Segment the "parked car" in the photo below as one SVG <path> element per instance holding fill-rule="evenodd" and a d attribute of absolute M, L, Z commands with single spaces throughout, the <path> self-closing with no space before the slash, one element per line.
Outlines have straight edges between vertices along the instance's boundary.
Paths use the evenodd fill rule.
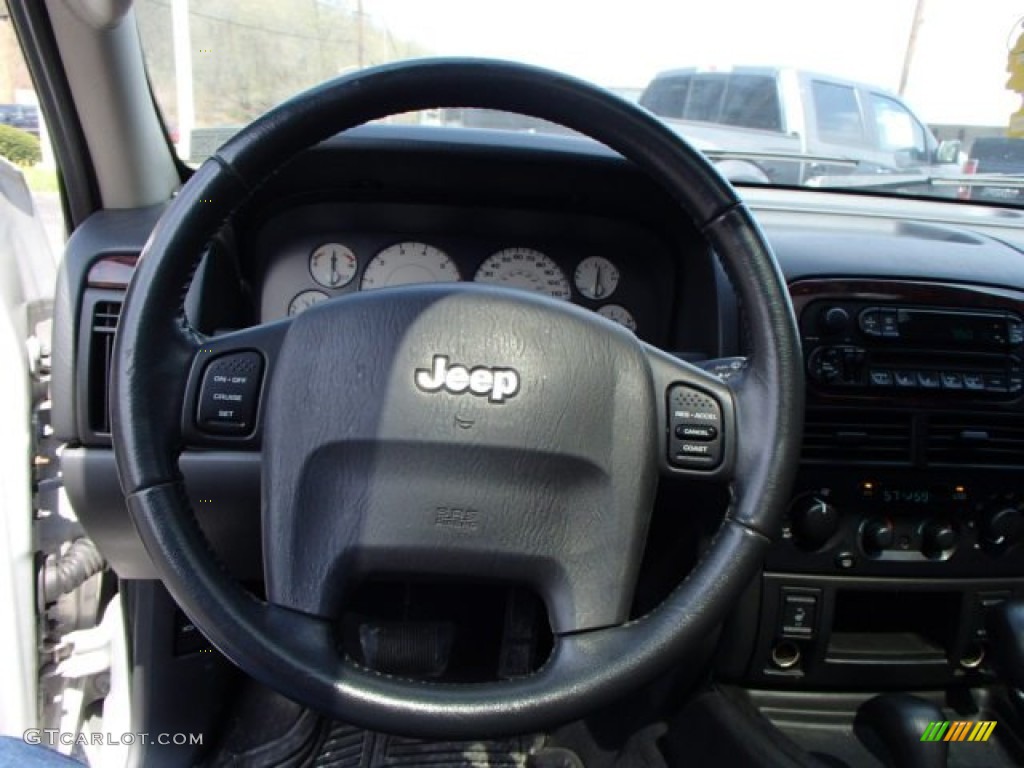
<path fill-rule="evenodd" d="M 969 186 L 964 186 L 961 196 L 966 199 L 984 199 L 1003 202 L 1016 202 L 1024 199 L 1024 186 L 1021 181 L 1024 176 L 1024 139 L 1004 137 L 983 137 L 975 140 L 972 144 L 968 159 L 964 166 L 964 173 L 986 178 L 972 179 Z M 1015 177 L 1002 179 L 998 176 Z"/>
<path fill-rule="evenodd" d="M 925 124 L 901 98 L 878 87 L 797 69 L 774 67 L 740 67 L 709 70 L 695 67 L 669 70 L 655 76 L 640 98 L 640 104 L 663 118 L 682 135 L 705 151 L 726 150 L 735 156 L 749 150 L 750 158 L 735 157 L 727 174 L 731 180 L 800 184 L 816 176 L 846 173 L 902 172 L 942 168 L 954 173 L 960 142 L 939 142 Z M 757 153 L 788 156 L 820 156 L 822 161 L 802 163 L 755 157 Z M 826 161 L 830 156 L 851 162 L 839 167 Z"/>
<path fill-rule="evenodd" d="M 0 104 L 0 123 L 15 127 L 37 136 L 39 135 L 38 109 L 32 105 L 16 104 Z"/>

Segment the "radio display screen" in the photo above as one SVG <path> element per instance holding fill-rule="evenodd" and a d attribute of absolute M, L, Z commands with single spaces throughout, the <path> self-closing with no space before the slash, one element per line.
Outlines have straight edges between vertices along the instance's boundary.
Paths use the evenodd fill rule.
<path fill-rule="evenodd" d="M 948 346 L 967 346 L 1006 347 L 1008 343 L 1008 319 L 1004 314 L 989 313 L 943 312 L 923 310 L 899 309 L 897 313 L 899 336 L 902 340 Z"/>

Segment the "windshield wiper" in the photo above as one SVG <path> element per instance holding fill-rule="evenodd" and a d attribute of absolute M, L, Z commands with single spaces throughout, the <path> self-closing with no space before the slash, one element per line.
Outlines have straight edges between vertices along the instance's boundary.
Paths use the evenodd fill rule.
<path fill-rule="evenodd" d="M 929 184 L 933 181 L 934 177 L 920 173 L 871 173 L 867 174 L 830 175 L 816 176 L 807 180 L 805 186 L 816 188 L 878 189 L 903 187 L 913 185 Z"/>
<path fill-rule="evenodd" d="M 940 187 L 994 187 L 1024 189 L 1024 176 L 1005 174 L 948 174 L 940 175 L 915 172 L 916 173 L 885 173 L 818 176 L 808 180 L 806 186 L 819 188 L 880 189 L 922 185 Z"/>
<path fill-rule="evenodd" d="M 722 159 L 751 160 L 797 162 L 820 165 L 830 165 L 844 167 L 857 167 L 859 162 L 846 157 L 802 153 L 797 151 L 790 152 L 777 150 L 773 151 L 740 150 L 718 149 L 704 148 L 699 150 L 705 155 L 715 160 Z"/>
<path fill-rule="evenodd" d="M 931 178 L 931 183 L 940 186 L 954 186 L 975 187 L 984 186 L 1019 189 L 1024 189 L 1024 176 L 1016 174 L 1008 174 L 991 173 L 987 174 L 975 174 L 935 177 Z"/>

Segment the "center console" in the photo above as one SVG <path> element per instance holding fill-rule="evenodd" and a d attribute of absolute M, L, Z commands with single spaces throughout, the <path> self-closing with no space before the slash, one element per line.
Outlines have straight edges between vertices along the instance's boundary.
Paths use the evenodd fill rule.
<path fill-rule="evenodd" d="M 1024 596 L 1024 379 L 1024 294 L 995 288 L 904 280 L 803 280 L 790 285 L 807 367 L 807 407 L 802 463 L 782 537 L 768 553 L 760 594 L 760 623 L 746 679 L 764 684 L 877 689 L 943 686 L 957 681 L 983 682 L 990 678 L 984 611 L 1011 596 Z"/>

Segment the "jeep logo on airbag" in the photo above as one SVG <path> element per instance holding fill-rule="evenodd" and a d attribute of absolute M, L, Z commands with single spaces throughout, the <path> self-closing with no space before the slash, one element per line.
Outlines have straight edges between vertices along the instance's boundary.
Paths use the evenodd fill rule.
<path fill-rule="evenodd" d="M 454 394 L 471 393 L 478 396 L 487 396 L 490 402 L 500 403 L 507 399 L 515 396 L 519 390 L 519 373 L 512 368 L 491 368 L 479 366 L 470 369 L 462 365 L 449 365 L 448 357 L 443 355 L 435 355 L 430 369 L 419 368 L 415 372 L 415 385 L 424 392 L 436 392 L 443 389 Z"/>

